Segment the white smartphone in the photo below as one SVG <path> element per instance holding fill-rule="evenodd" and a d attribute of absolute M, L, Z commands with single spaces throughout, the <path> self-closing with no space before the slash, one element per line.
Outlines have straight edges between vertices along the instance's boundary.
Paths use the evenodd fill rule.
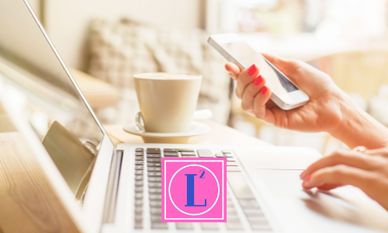
<path fill-rule="evenodd" d="M 236 39 L 236 37 L 230 38 L 224 35 L 209 36 L 208 43 L 214 48 L 227 60 L 237 65 L 242 69 L 244 69 L 253 64 L 257 65 L 261 74 L 265 80 L 272 93 L 271 100 L 279 107 L 284 110 L 288 110 L 296 108 L 303 105 L 309 101 L 309 98 L 307 94 L 301 90 L 278 69 L 264 57 L 264 56 L 242 39 Z"/>

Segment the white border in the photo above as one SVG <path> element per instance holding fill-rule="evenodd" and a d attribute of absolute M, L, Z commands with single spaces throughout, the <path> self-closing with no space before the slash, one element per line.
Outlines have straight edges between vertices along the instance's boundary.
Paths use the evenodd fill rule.
<path fill-rule="evenodd" d="M 224 217 L 225 211 L 225 181 L 224 160 L 186 160 L 179 159 L 175 160 L 164 160 L 164 166 L 163 173 L 167 172 L 166 171 L 166 168 L 167 162 L 197 162 L 195 163 L 202 162 L 214 162 L 221 163 L 222 165 L 222 180 L 221 191 L 223 195 L 221 195 L 222 200 L 222 217 L 220 218 L 167 218 L 166 213 L 166 198 L 167 194 L 165 189 L 167 184 L 166 180 L 166 176 L 167 175 L 163 174 L 164 178 L 164 185 L 163 189 L 164 195 L 164 220 L 168 221 L 171 220 L 201 220 L 205 221 L 218 220 L 225 220 L 225 215 Z"/>
<path fill-rule="evenodd" d="M 171 178 L 168 187 L 168 195 L 171 202 L 176 209 L 182 213 L 191 216 L 197 216 L 202 215 L 212 210 L 217 203 L 218 200 L 220 195 L 220 185 L 218 180 L 216 176 L 213 171 L 212 171 L 207 167 L 203 165 L 197 164 L 190 164 L 182 167 L 175 172 Z M 171 186 L 172 182 L 177 174 L 184 169 L 189 167 L 199 167 L 204 169 L 208 171 L 214 178 L 217 184 L 217 196 L 212 205 L 207 210 L 197 213 L 189 213 L 179 208 L 174 201 L 171 196 Z"/>

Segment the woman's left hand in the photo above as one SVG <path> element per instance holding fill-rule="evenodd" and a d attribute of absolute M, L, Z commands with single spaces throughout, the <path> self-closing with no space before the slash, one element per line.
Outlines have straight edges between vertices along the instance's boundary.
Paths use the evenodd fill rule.
<path fill-rule="evenodd" d="M 315 187 L 321 190 L 329 190 L 346 185 L 351 185 L 359 188 L 369 196 L 376 201 L 388 211 L 388 147 L 362 152 L 347 150 L 349 151 L 337 151 L 328 156 L 324 157 L 310 165 L 300 176 L 303 181 L 302 185 L 304 189 L 311 189 Z"/>

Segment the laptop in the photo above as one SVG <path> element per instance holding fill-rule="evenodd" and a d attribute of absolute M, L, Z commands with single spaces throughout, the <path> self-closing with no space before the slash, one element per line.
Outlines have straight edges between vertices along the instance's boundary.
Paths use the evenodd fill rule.
<path fill-rule="evenodd" d="M 27 0 L 1 0 L 0 5 L 0 85 L 1 101 L 12 121 L 38 159 L 47 178 L 80 232 L 235 232 L 309 232 L 314 229 L 318 232 L 336 231 L 343 232 L 367 232 L 374 231 L 345 221 L 338 223 L 339 216 L 332 219 L 317 213 L 317 209 L 306 207 L 304 200 L 314 196 L 303 192 L 295 180 L 300 171 L 294 167 L 270 167 L 285 157 L 258 156 L 259 160 L 256 164 L 248 164 L 241 159 L 251 157 L 255 154 L 243 155 L 237 147 L 218 145 L 159 144 L 125 144 L 113 145 L 104 128 L 74 80 L 40 24 Z M 160 160 L 164 157 L 200 157 L 221 157 L 227 159 L 227 178 L 228 182 L 227 205 L 227 221 L 223 223 L 211 222 L 193 223 L 189 222 L 169 223 L 161 222 L 161 165 Z M 273 148 L 259 148 L 263 155 L 269 155 Z M 329 201 L 324 198 L 326 204 L 333 205 L 339 200 Z M 323 198 L 315 198 L 316 204 Z M 288 195 L 292 191 L 298 195 Z M 255 174 L 255 178 L 251 179 L 251 174 Z M 305 219 L 311 220 L 311 225 Z M 339 209 L 333 209 L 333 213 Z"/>

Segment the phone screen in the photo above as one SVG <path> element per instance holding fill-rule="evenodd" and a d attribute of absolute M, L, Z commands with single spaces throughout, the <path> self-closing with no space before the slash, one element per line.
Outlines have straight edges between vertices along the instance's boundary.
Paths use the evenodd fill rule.
<path fill-rule="evenodd" d="M 272 65 L 274 64 L 272 64 L 265 59 L 265 61 L 273 70 L 274 71 L 277 78 L 281 84 L 283 88 L 287 90 L 288 92 L 292 92 L 298 90 L 298 88 L 286 78 L 283 74 L 278 71 L 279 70 Z"/>
<path fill-rule="evenodd" d="M 258 52 L 252 47 L 246 43 L 242 42 L 231 42 L 223 45 L 225 49 L 227 49 L 229 54 L 244 68 L 248 68 L 251 64 L 256 64 L 259 69 L 260 73 L 265 80 L 267 85 L 271 90 L 274 93 L 281 98 L 287 98 L 289 93 L 299 90 L 293 83 L 289 81 L 287 77 L 272 64 L 264 58 L 262 54 Z"/>

